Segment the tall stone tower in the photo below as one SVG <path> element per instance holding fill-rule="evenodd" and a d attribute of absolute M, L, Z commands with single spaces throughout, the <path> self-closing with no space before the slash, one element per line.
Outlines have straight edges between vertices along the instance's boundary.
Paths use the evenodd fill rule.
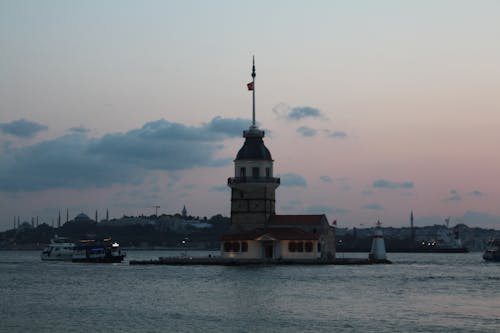
<path fill-rule="evenodd" d="M 280 179 L 273 177 L 273 160 L 269 151 L 264 144 L 263 139 L 265 133 L 256 126 L 255 121 L 255 66 L 253 61 L 252 74 L 253 81 L 247 85 L 249 90 L 253 92 L 253 116 L 252 125 L 243 134 L 245 141 L 242 147 L 239 151 L 234 162 L 234 177 L 228 178 L 228 185 L 231 189 L 231 228 L 235 231 L 245 231 L 264 227 L 268 224 L 270 216 L 275 214 L 275 191 L 280 183 Z"/>

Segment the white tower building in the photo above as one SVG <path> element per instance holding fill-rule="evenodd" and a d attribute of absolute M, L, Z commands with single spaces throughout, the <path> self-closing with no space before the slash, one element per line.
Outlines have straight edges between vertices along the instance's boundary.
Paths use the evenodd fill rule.
<path fill-rule="evenodd" d="M 386 254 L 384 238 L 383 233 L 381 227 L 381 222 L 377 220 L 377 225 L 373 236 L 372 237 L 372 241 L 371 250 L 369 256 L 370 260 L 386 260 Z"/>

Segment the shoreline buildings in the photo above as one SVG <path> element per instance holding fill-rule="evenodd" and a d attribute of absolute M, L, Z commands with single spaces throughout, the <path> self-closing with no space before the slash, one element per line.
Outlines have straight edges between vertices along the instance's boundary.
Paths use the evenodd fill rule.
<path fill-rule="evenodd" d="M 335 259 L 335 228 L 329 224 L 326 215 L 277 215 L 275 209 L 275 193 L 280 184 L 280 178 L 274 177 L 273 160 L 270 152 L 265 145 L 263 139 L 266 134 L 255 125 L 255 65 L 253 62 L 252 71 L 252 82 L 248 84 L 248 89 L 252 91 L 253 103 L 252 125 L 242 133 L 245 140 L 234 161 L 234 177 L 228 178 L 228 185 L 231 189 L 231 226 L 230 231 L 222 236 L 221 249 L 222 257 L 238 259 L 316 259 L 320 258 L 329 259 Z"/>

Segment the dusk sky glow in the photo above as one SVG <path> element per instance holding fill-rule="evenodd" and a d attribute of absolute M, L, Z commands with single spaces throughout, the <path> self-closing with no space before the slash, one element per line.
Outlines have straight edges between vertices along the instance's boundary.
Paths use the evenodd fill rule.
<path fill-rule="evenodd" d="M 82 211 L 92 217 L 97 209 L 102 218 L 108 208 L 111 216 L 154 214 L 154 205 L 160 205 L 159 213 L 178 214 L 185 204 L 190 215 L 208 217 L 220 213 L 229 217 L 230 197 L 226 179 L 234 175 L 233 159 L 243 143 L 242 133 L 252 122 L 252 96 L 245 85 L 250 81 L 252 54 L 256 61 L 256 110 L 258 126 L 266 131 L 265 143 L 273 155 L 275 176 L 282 178 L 276 193 L 277 214 L 326 213 L 330 222 L 336 219 L 340 227 L 371 225 L 379 218 L 385 226 L 407 226 L 413 209 L 417 226 L 441 223 L 450 215 L 452 223 L 500 229 L 500 155 L 496 146 L 500 141 L 500 1 L 249 1 L 27 1 L 0 0 L 0 230 L 12 228 L 14 215 L 27 222 L 38 215 L 41 222 L 50 223 L 69 208 L 71 218 Z"/>

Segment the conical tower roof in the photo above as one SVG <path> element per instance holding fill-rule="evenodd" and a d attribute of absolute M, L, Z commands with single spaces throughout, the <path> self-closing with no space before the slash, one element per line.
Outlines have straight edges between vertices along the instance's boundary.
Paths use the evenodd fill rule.
<path fill-rule="evenodd" d="M 245 141 L 243 145 L 236 155 L 236 160 L 259 160 L 272 161 L 272 157 L 270 152 L 265 145 L 263 140 L 264 132 L 256 129 L 250 130 L 244 132 Z"/>

